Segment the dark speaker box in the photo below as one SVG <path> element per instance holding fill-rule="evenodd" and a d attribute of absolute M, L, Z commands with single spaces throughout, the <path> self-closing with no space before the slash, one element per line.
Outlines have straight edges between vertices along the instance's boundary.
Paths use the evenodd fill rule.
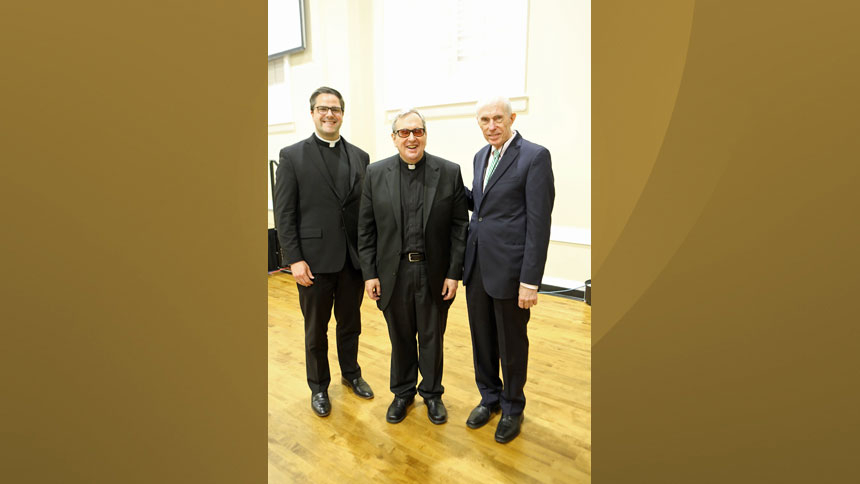
<path fill-rule="evenodd" d="M 278 270 L 282 267 L 280 260 L 280 249 L 277 232 L 275 228 L 268 228 L 268 271 L 270 272 Z"/>

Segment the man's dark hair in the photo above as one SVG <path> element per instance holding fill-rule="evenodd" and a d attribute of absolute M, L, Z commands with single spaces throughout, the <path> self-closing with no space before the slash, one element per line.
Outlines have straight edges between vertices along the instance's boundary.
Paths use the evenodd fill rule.
<path fill-rule="evenodd" d="M 310 97 L 310 110 L 313 111 L 315 106 L 315 102 L 318 95 L 323 93 L 335 95 L 339 99 L 340 103 L 341 109 L 345 111 L 345 104 L 341 93 L 334 89 L 326 86 L 322 86 L 315 90 Z"/>

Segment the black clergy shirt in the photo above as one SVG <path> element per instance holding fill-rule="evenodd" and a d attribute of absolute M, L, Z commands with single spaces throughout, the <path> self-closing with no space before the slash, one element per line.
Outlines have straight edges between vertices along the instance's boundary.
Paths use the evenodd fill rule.
<path fill-rule="evenodd" d="M 320 152 L 327 170 L 332 178 L 338 197 L 342 199 L 346 197 L 348 189 L 349 177 L 349 161 L 341 140 L 337 141 L 334 147 L 330 147 L 328 142 L 315 137 Z"/>
<path fill-rule="evenodd" d="M 425 162 L 426 156 L 415 164 L 415 169 L 409 170 L 409 164 L 400 159 L 400 183 L 402 226 L 402 247 L 403 253 L 416 252 L 424 252 L 423 219 L 424 182 Z"/>

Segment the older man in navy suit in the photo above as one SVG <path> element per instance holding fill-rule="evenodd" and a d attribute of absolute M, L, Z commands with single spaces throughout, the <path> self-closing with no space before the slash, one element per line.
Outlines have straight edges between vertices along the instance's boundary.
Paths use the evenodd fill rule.
<path fill-rule="evenodd" d="M 511 128 L 516 117 L 507 98 L 495 98 L 477 103 L 477 121 L 488 144 L 474 156 L 474 177 L 472 189 L 467 191 L 467 200 L 472 211 L 464 263 L 464 277 L 477 385 L 481 395 L 481 402 L 471 413 L 467 421 L 468 428 L 479 428 L 488 422 L 493 413 L 503 412 L 495 433 L 495 441 L 505 443 L 513 440 L 520 432 L 525 404 L 524 387 L 526 380 L 529 347 L 527 328 L 531 307 L 538 303 L 537 292 L 543 276 L 549 242 L 554 193 L 554 182 L 549 151 L 544 147 L 528 141 Z M 499 378 L 500 366 L 503 380 Z"/>

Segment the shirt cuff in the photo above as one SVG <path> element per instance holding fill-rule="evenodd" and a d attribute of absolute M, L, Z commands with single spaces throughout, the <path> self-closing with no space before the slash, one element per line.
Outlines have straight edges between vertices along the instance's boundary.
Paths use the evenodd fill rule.
<path fill-rule="evenodd" d="M 528 289 L 537 290 L 539 287 L 540 286 L 528 284 L 521 282 L 520 285 Z"/>

